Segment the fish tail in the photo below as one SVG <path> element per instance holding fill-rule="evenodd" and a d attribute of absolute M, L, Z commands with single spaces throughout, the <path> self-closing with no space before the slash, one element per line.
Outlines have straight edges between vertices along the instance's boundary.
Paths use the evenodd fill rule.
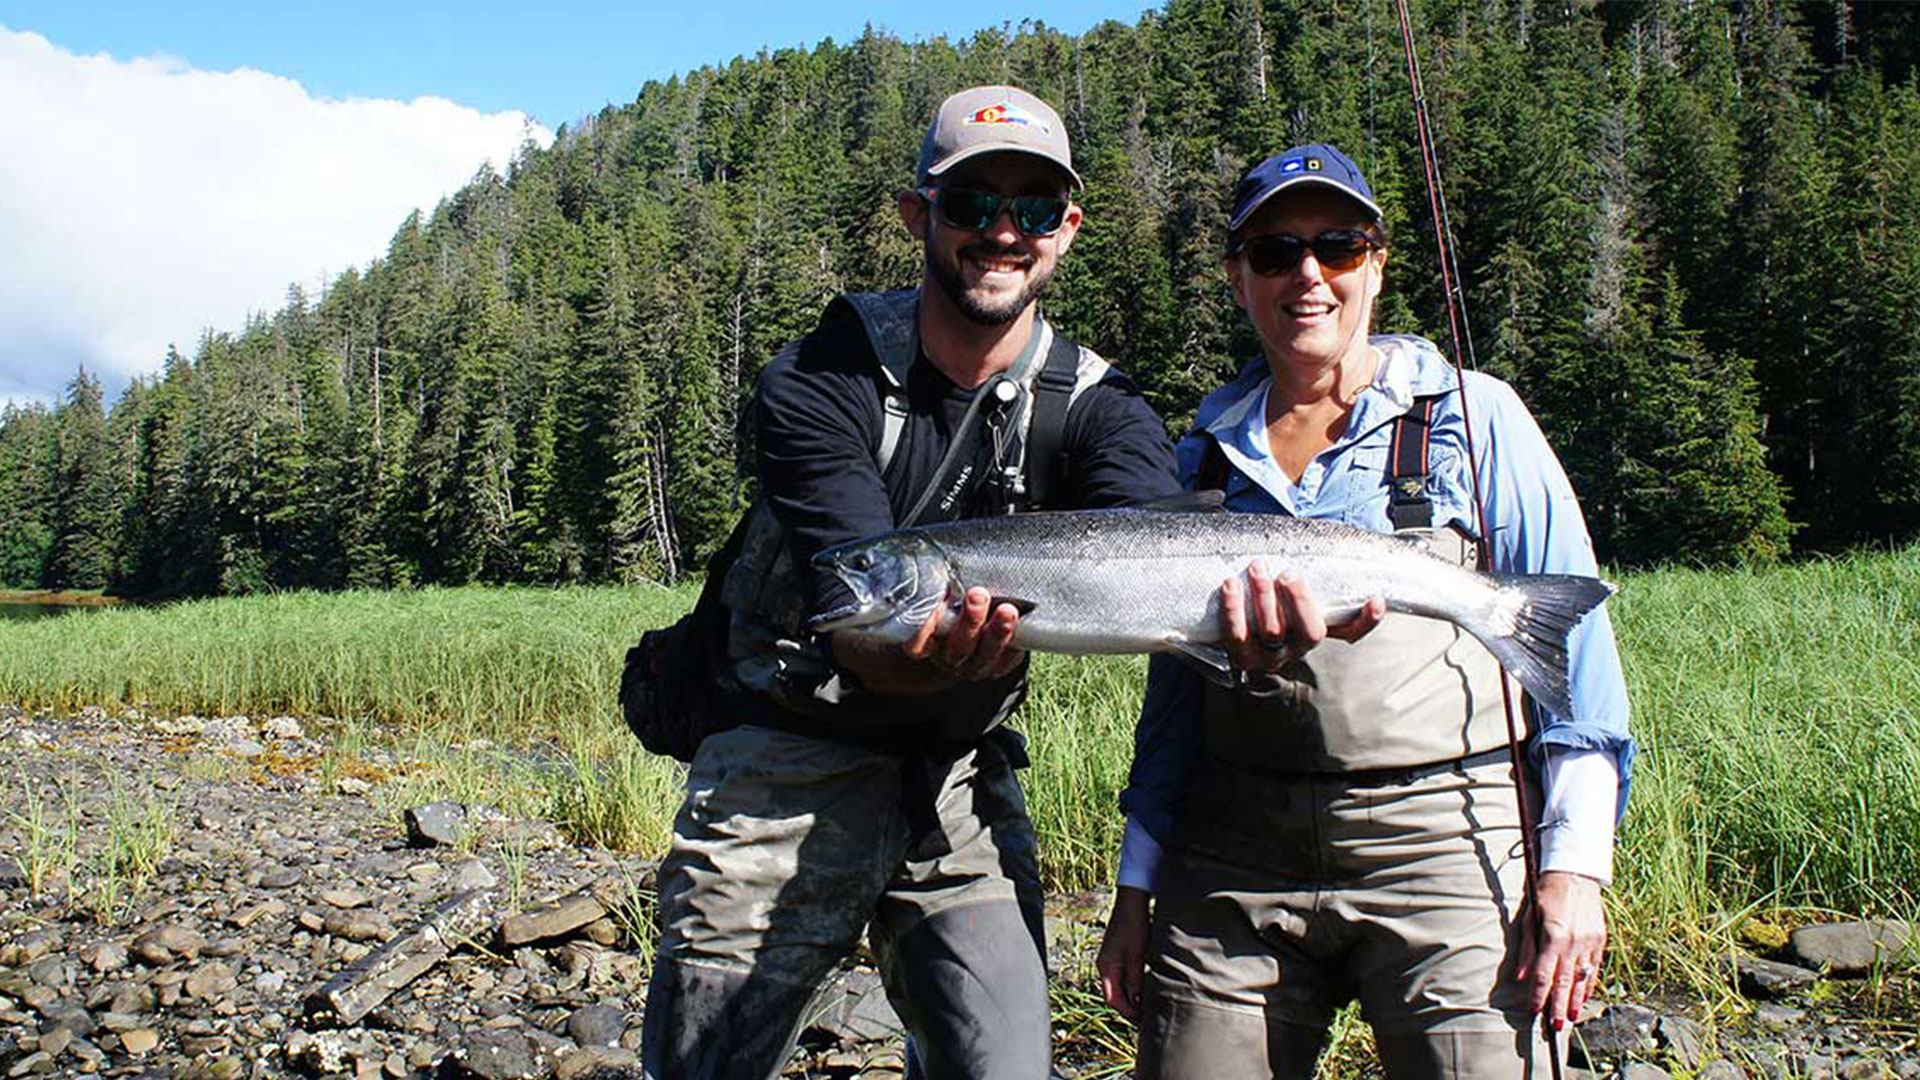
<path fill-rule="evenodd" d="M 1573 716 L 1569 675 L 1568 636 L 1583 617 L 1614 593 L 1616 587 L 1597 578 L 1573 575 L 1493 574 L 1489 575 L 1499 587 L 1495 599 L 1484 614 L 1484 625 L 1474 629 L 1475 635 L 1539 705 L 1565 719 Z"/>

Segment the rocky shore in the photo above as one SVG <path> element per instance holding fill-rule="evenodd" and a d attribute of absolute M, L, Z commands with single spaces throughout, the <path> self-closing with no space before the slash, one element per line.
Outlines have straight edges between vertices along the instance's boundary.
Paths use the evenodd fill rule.
<path fill-rule="evenodd" d="M 376 749 L 329 755 L 327 724 L 312 719 L 32 713 L 0 706 L 0 1078 L 86 1075 L 223 1079 L 287 1076 L 549 1078 L 633 1076 L 652 932 L 652 863 L 570 843 L 554 826 L 452 801 L 399 806 L 382 791 L 402 765 Z M 1725 959 L 1751 1006 L 1715 1015 L 1702 1004 L 1621 1001 L 1595 1011 L 1581 1027 L 1574 1066 L 1638 1080 L 1667 1076 L 1920 1078 L 1909 927 L 1877 923 L 1800 927 L 1764 954 Z M 870 965 L 853 963 L 821 1000 L 788 1075 L 880 1078 L 901 1076 L 900 1029 Z M 1058 897 L 1049 931 L 1056 973 L 1083 1000 L 1104 897 Z M 1112 1075 L 1095 1044 L 1062 1023 L 1059 1075 Z"/>

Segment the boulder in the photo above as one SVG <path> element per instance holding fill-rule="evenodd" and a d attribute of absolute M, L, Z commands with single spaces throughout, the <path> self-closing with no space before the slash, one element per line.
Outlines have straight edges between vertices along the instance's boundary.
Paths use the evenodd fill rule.
<path fill-rule="evenodd" d="M 1777 998 L 1809 985 L 1818 979 L 1818 973 L 1802 967 L 1739 954 L 1733 961 L 1741 991 L 1750 997 Z"/>
<path fill-rule="evenodd" d="M 638 1057 L 633 1050 L 617 1047 L 592 1046 L 577 1050 L 563 1057 L 556 1070 L 556 1080 L 602 1080 L 610 1076 L 637 1076 Z"/>
<path fill-rule="evenodd" d="M 513 1028 L 475 1030 L 466 1034 L 452 1059 L 459 1075 L 487 1080 L 541 1080 L 553 1074 L 554 1062 L 521 1031 Z"/>
<path fill-rule="evenodd" d="M 412 847 L 421 848 L 457 845 L 468 835 L 470 828 L 467 808 L 464 804 L 447 801 L 437 801 L 405 810 L 404 821 L 408 842 Z"/>
<path fill-rule="evenodd" d="M 139 1056 L 149 1053 L 158 1047 L 160 1039 L 157 1032 L 149 1028 L 141 1028 L 121 1033 L 119 1037 L 122 1049 L 129 1054 Z"/>
<path fill-rule="evenodd" d="M 563 938 L 605 917 L 608 911 L 590 890 L 583 890 L 565 898 L 554 906 L 514 916 L 504 921 L 499 931 L 501 945 L 509 949 L 535 942 Z"/>
<path fill-rule="evenodd" d="M 842 972 L 815 1001 L 816 1017 L 807 1029 L 810 1036 L 817 1038 L 824 1037 L 842 1045 L 876 1042 L 902 1036 L 904 1028 L 887 998 L 879 974 L 863 968 Z"/>
<path fill-rule="evenodd" d="M 574 1011 L 568 1018 L 566 1025 L 567 1034 L 581 1047 L 608 1047 L 618 1045 L 627 1028 L 626 1016 L 623 1010 L 603 1005 L 589 1005 Z"/>
<path fill-rule="evenodd" d="M 1698 1069 L 1703 1059 L 1706 1035 L 1700 1024 L 1685 1017 L 1668 1015 L 1661 1017 L 1655 1029 L 1656 1042 L 1681 1066 L 1690 1071 Z"/>
<path fill-rule="evenodd" d="M 105 974 L 122 969 L 128 964 L 129 956 L 127 948 L 119 943 L 111 940 L 101 940 L 87 946 L 79 953 L 79 959 L 96 973 Z"/>
<path fill-rule="evenodd" d="M 190 961 L 197 958 L 205 946 L 205 940 L 198 933 L 177 924 L 168 923 L 151 929 L 135 938 L 130 947 L 131 954 L 152 966 L 163 966 L 179 959 Z"/>
<path fill-rule="evenodd" d="M 1573 1062 L 1597 1066 L 1602 1059 L 1611 1060 L 1654 1051 L 1657 1047 L 1655 1030 L 1660 1018 L 1653 1010 L 1635 1005 L 1615 1004 L 1599 1016 L 1577 1027 L 1571 1055 Z"/>
<path fill-rule="evenodd" d="M 1915 936 L 1909 924 L 1903 921 L 1888 920 L 1811 925 L 1794 930 L 1789 937 L 1788 953 L 1795 964 L 1838 977 L 1858 977 L 1870 973 L 1876 966 L 1912 956 L 1916 948 Z"/>

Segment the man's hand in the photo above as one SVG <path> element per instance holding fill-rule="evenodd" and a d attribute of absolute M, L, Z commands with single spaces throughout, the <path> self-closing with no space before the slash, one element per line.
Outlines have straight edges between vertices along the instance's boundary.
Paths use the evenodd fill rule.
<path fill-rule="evenodd" d="M 940 625 L 946 611 L 944 605 L 933 613 L 904 647 L 851 635 L 834 638 L 834 659 L 867 689 L 879 693 L 899 695 L 929 694 L 950 688 L 959 682 L 997 678 L 1014 670 L 1027 654 L 1010 644 L 1018 621 L 1018 610 L 1009 604 L 993 605 L 989 592 L 977 587 L 966 594 L 959 614 L 944 631 Z"/>
<path fill-rule="evenodd" d="M 1328 637 L 1352 642 L 1361 638 L 1379 624 L 1386 611 L 1384 598 L 1372 598 L 1349 620 L 1329 627 L 1304 581 L 1294 574 L 1272 575 L 1263 561 L 1256 561 L 1247 569 L 1245 589 L 1237 576 L 1222 582 L 1220 608 L 1225 647 L 1240 670 L 1272 672 L 1301 657 Z"/>
<path fill-rule="evenodd" d="M 955 622 L 943 633 L 940 629 L 942 610 L 936 610 L 906 647 L 906 654 L 915 660 L 928 661 L 938 670 L 960 681 L 994 679 L 1011 672 L 1026 656 L 1025 651 L 1012 646 L 1011 641 L 1020 616 L 1012 604 L 993 605 L 991 596 L 985 588 L 975 587 L 967 591 Z"/>
<path fill-rule="evenodd" d="M 1096 963 L 1100 977 L 1103 996 L 1108 1004 L 1131 1022 L 1139 1023 L 1139 1008 L 1150 922 L 1150 894 L 1141 889 L 1121 885 L 1116 891 L 1113 909 L 1106 926 Z"/>
<path fill-rule="evenodd" d="M 1607 937 L 1599 881 L 1566 871 L 1541 872 L 1536 885 L 1539 925 L 1524 927 L 1517 978 L 1532 982 L 1531 1007 L 1555 1033 L 1577 1018 L 1598 983 Z"/>

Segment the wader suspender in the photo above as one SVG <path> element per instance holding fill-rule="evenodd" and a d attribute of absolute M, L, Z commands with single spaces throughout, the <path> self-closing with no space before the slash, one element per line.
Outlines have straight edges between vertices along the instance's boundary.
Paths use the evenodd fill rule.
<path fill-rule="evenodd" d="M 1026 479 L 1026 507 L 1046 508 L 1056 480 L 1065 472 L 1065 463 L 1061 457 L 1067 413 L 1078 377 L 1079 347 L 1055 331 L 1044 363 L 1033 384 L 1032 412 L 1022 451 L 1022 464 Z"/>
<path fill-rule="evenodd" d="M 1438 395 L 1417 397 L 1408 411 L 1395 419 L 1388 457 L 1389 519 L 1394 530 L 1432 527 L 1433 508 L 1427 492 L 1430 473 L 1429 452 L 1432 414 Z M 1196 473 L 1194 491 L 1225 490 L 1230 466 L 1218 441 L 1210 432 L 1206 435 L 1206 447 Z"/>
<path fill-rule="evenodd" d="M 1388 455 L 1389 519 L 1395 532 L 1415 528 L 1430 528 L 1433 523 L 1433 507 L 1427 493 L 1430 473 L 1429 454 L 1432 414 L 1436 400 L 1435 396 L 1417 397 L 1409 410 L 1396 419 Z"/>

